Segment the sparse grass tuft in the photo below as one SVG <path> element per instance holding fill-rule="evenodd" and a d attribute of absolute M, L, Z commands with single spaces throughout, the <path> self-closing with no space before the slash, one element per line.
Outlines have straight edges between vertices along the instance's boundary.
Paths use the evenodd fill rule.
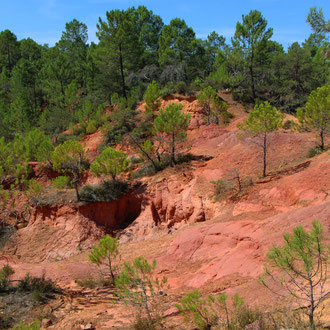
<path fill-rule="evenodd" d="M 314 147 L 316 148 L 311 148 L 309 151 L 307 156 L 309 157 L 307 158 L 312 158 L 322 153 L 323 152 L 321 148 L 319 147 Z"/>
<path fill-rule="evenodd" d="M 111 280 L 103 277 L 96 278 L 94 277 L 90 274 L 89 274 L 85 277 L 81 278 L 77 278 L 75 281 L 80 287 L 85 288 L 91 289 L 103 287 L 108 287 L 113 285 Z"/>

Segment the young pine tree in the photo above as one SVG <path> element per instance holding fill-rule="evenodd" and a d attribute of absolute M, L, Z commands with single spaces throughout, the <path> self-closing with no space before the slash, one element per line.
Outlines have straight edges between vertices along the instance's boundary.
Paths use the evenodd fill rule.
<path fill-rule="evenodd" d="M 265 274 L 261 279 L 262 284 L 263 284 L 274 293 L 289 300 L 290 301 L 297 304 L 308 311 L 310 329 L 315 329 L 314 312 L 320 304 L 330 293 L 329 288 L 326 284 L 327 280 L 327 267 L 329 259 L 330 246 L 324 246 L 323 238 L 323 230 L 320 222 L 314 220 L 312 229 L 308 232 L 304 230 L 302 226 L 295 227 L 291 235 L 287 233 L 283 235 L 285 243 L 281 246 L 274 245 L 270 250 L 267 255 L 272 267 L 280 271 L 284 278 L 280 278 L 266 267 Z"/>
<path fill-rule="evenodd" d="M 119 150 L 114 149 L 110 147 L 106 147 L 90 166 L 93 175 L 98 176 L 104 175 L 105 176 L 111 176 L 114 181 L 116 180 L 117 176 L 127 169 L 128 165 L 129 165 L 130 161 L 125 153 Z"/>
<path fill-rule="evenodd" d="M 155 297 L 161 295 L 161 291 L 168 280 L 164 277 L 160 282 L 158 278 L 154 279 L 153 277 L 153 273 L 156 267 L 156 261 L 154 260 L 151 265 L 150 265 L 146 259 L 142 257 L 138 257 L 131 263 L 125 262 L 122 271 L 116 280 L 115 283 L 117 290 L 117 295 L 120 300 L 126 304 L 138 307 L 143 308 L 151 325 L 153 320 L 152 309 L 152 302 Z"/>
<path fill-rule="evenodd" d="M 115 283 L 116 274 L 117 268 L 115 262 L 119 255 L 119 243 L 118 239 L 108 236 L 104 236 L 99 242 L 99 246 L 95 245 L 89 255 L 89 261 L 99 266 L 104 265 L 107 269 L 112 281 L 113 286 Z"/>
<path fill-rule="evenodd" d="M 78 141 L 68 140 L 56 148 L 51 155 L 51 160 L 54 170 L 64 173 L 73 175 L 73 184 L 76 192 L 77 200 L 80 201 L 80 197 L 78 188 L 79 184 L 79 178 L 80 174 L 84 172 L 86 168 L 86 158 L 87 154 L 82 145 Z"/>
<path fill-rule="evenodd" d="M 144 95 L 144 99 L 146 103 L 145 108 L 146 111 L 149 115 L 149 113 L 153 116 L 155 113 L 159 108 L 161 104 L 160 93 L 160 88 L 156 81 L 153 81 L 152 83 L 148 85 L 147 89 Z"/>
<path fill-rule="evenodd" d="M 268 137 L 269 133 L 276 131 L 282 126 L 283 118 L 283 114 L 274 107 L 273 107 L 266 101 L 264 104 L 256 105 L 253 111 L 250 112 L 248 118 L 244 124 L 239 124 L 238 127 L 243 130 L 250 134 L 254 139 L 256 145 L 262 148 L 263 152 L 263 177 L 267 176 L 266 175 L 267 159 L 268 143 Z"/>
<path fill-rule="evenodd" d="M 160 136 L 163 140 L 164 144 L 164 148 L 170 153 L 171 157 L 171 161 L 172 165 L 176 165 L 176 157 L 175 159 L 177 145 L 185 140 L 187 135 L 186 131 L 187 131 L 190 120 L 190 114 L 185 114 L 181 112 L 182 104 L 171 103 L 170 105 L 166 107 L 164 111 L 160 109 L 159 115 L 155 118 L 154 123 L 154 129 L 155 135 Z"/>
<path fill-rule="evenodd" d="M 330 125 L 330 84 L 318 88 L 311 93 L 305 106 L 305 110 L 299 108 L 297 111 L 297 115 L 301 123 L 318 130 L 320 135 L 320 146 L 323 151 L 325 147 L 325 139 L 324 135 L 329 131 Z"/>

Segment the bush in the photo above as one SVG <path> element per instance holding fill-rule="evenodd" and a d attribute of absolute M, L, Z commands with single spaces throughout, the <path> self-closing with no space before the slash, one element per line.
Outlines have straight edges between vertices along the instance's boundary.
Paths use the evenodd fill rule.
<path fill-rule="evenodd" d="M 0 290 L 4 290 L 7 289 L 10 282 L 9 280 L 10 276 L 14 274 L 14 272 L 13 268 L 8 265 L 5 265 L 0 271 Z"/>
<path fill-rule="evenodd" d="M 37 197 L 43 192 L 44 188 L 37 180 L 33 179 L 26 181 L 25 194 L 28 198 L 30 200 Z"/>
<path fill-rule="evenodd" d="M 13 329 L 14 330 L 39 330 L 40 328 L 39 322 L 37 321 L 35 321 L 29 325 L 24 324 L 21 320 Z"/>
<path fill-rule="evenodd" d="M 104 265 L 107 271 L 105 275 L 110 277 L 112 286 L 114 285 L 118 270 L 118 266 L 116 264 L 116 260 L 119 255 L 119 249 L 118 251 L 119 243 L 118 239 L 108 236 L 103 236 L 101 240 L 99 241 L 99 245 L 95 245 L 89 255 L 89 261 L 95 264 L 100 267 Z"/>
<path fill-rule="evenodd" d="M 58 176 L 51 182 L 52 186 L 58 189 L 62 189 L 66 188 L 70 186 L 70 177 L 66 176 Z"/>
<path fill-rule="evenodd" d="M 232 182 L 232 180 L 220 180 L 222 179 L 215 181 L 211 181 L 215 186 L 215 190 L 214 197 L 217 199 L 223 198 L 227 196 L 229 194 L 234 191 L 234 186 Z"/>
<path fill-rule="evenodd" d="M 314 147 L 316 148 L 311 148 L 309 151 L 307 156 L 309 157 L 307 158 L 312 158 L 322 153 L 322 151 L 321 147 Z"/>
<path fill-rule="evenodd" d="M 295 124 L 293 120 L 286 120 L 283 125 L 283 129 L 287 130 L 291 129 L 295 127 Z"/>
<path fill-rule="evenodd" d="M 96 132 L 97 128 L 97 125 L 96 120 L 93 120 L 89 121 L 89 122 L 86 128 L 86 134 L 91 134 L 95 132 Z"/>
<path fill-rule="evenodd" d="M 80 287 L 85 288 L 92 289 L 96 288 L 105 287 L 111 286 L 112 283 L 110 279 L 107 279 L 102 277 L 98 278 L 94 278 L 91 274 L 89 274 L 85 277 L 76 279 L 75 281 Z"/>
<path fill-rule="evenodd" d="M 262 313 L 260 311 L 252 309 L 248 306 L 242 306 L 237 307 L 231 319 L 230 326 L 231 329 L 246 329 L 247 326 L 257 323 L 256 327 L 254 328 L 261 329 L 267 329 L 264 325 L 264 317 Z"/>
<path fill-rule="evenodd" d="M 181 81 L 180 81 L 176 84 L 175 88 L 176 92 L 180 94 L 185 94 L 186 92 L 187 86 L 185 82 Z"/>
<path fill-rule="evenodd" d="M 133 172 L 131 178 L 133 179 L 142 178 L 142 177 L 154 175 L 156 172 L 152 164 L 148 164 L 148 165 L 142 168 L 137 170 L 138 171 Z"/>
<path fill-rule="evenodd" d="M 122 151 L 114 149 L 110 147 L 106 147 L 101 153 L 93 162 L 90 167 L 92 174 L 98 177 L 100 176 L 104 176 L 106 177 L 111 176 L 113 181 L 115 181 L 117 176 L 118 176 L 123 172 L 127 170 L 129 163 L 130 165 L 130 160 L 128 159 L 126 154 Z"/>
<path fill-rule="evenodd" d="M 118 124 L 116 125 L 108 125 L 104 126 L 103 130 L 105 133 L 105 140 L 106 144 L 113 145 L 119 144 L 122 140 L 122 136 L 126 134 L 126 133 L 130 131 L 124 126 Z"/>
<path fill-rule="evenodd" d="M 87 127 L 85 123 L 82 123 L 75 125 L 73 128 L 72 132 L 74 136 L 79 137 L 83 137 L 85 135 L 86 131 L 86 127 Z"/>
<path fill-rule="evenodd" d="M 164 98 L 169 95 L 173 94 L 175 92 L 175 88 L 173 84 L 174 83 L 169 82 L 161 89 L 160 94 L 162 98 Z"/>
<path fill-rule="evenodd" d="M 185 322 L 187 322 L 191 319 L 198 329 L 210 329 L 219 325 L 226 329 L 247 329 L 247 326 L 257 323 L 252 329 L 267 329 L 264 325 L 263 316 L 260 312 L 255 311 L 244 305 L 244 301 L 237 293 L 232 297 L 232 301 L 234 309 L 232 314 L 230 316 L 227 304 L 228 296 L 224 293 L 218 296 L 209 295 L 205 300 L 197 290 L 193 290 L 181 299 L 181 304 L 176 304 L 175 306 L 184 317 Z M 225 318 L 223 318 L 223 314 L 225 314 Z"/>
<path fill-rule="evenodd" d="M 234 115 L 226 110 L 224 111 L 222 111 L 223 123 L 225 124 L 229 124 L 230 120 L 231 119 L 235 116 Z"/>
<path fill-rule="evenodd" d="M 72 135 L 62 133 L 60 134 L 55 138 L 55 143 L 54 141 L 55 146 L 62 144 L 66 141 L 69 140 L 79 140 L 78 136 Z"/>
<path fill-rule="evenodd" d="M 161 326 L 162 317 L 155 317 L 151 320 L 145 317 L 143 317 L 140 315 L 138 315 L 135 320 L 133 325 L 133 329 L 138 330 L 152 330 L 161 329 L 165 328 Z"/>
<path fill-rule="evenodd" d="M 129 186 L 127 182 L 117 180 L 115 181 L 106 181 L 102 184 L 96 185 L 87 185 L 82 188 L 80 192 L 80 200 L 87 202 L 93 202 L 104 201 L 108 202 L 116 200 L 126 194 Z"/>
<path fill-rule="evenodd" d="M 155 318 L 154 312 L 156 303 L 155 298 L 160 295 L 167 282 L 167 278 L 163 277 L 161 281 L 160 279 L 153 277 L 156 266 L 156 261 L 154 260 L 151 265 L 144 257 L 138 257 L 131 263 L 125 262 L 122 270 L 118 277 L 116 278 L 115 285 L 117 289 L 116 295 L 120 301 L 127 305 L 131 305 L 135 308 L 137 308 L 141 316 L 146 317 L 151 325 Z"/>
<path fill-rule="evenodd" d="M 27 273 L 24 278 L 25 279 L 21 280 L 17 287 L 17 290 L 23 292 L 32 292 L 33 298 L 36 301 L 40 301 L 44 300 L 46 294 L 51 293 L 60 293 L 61 291 L 53 281 L 45 278 L 45 274 L 42 275 L 42 277 L 34 277 Z"/>

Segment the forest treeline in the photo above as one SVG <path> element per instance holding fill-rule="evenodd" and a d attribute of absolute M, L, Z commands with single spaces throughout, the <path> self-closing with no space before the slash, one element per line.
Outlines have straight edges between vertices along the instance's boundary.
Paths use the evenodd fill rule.
<path fill-rule="evenodd" d="M 310 92 L 329 82 L 329 44 L 327 34 L 330 30 L 330 23 L 324 19 L 322 9 L 312 8 L 306 19 L 312 30 L 311 36 L 300 45 L 297 41 L 286 49 L 272 38 L 273 30 L 259 11 L 253 9 L 237 23 L 234 36 L 229 41 L 213 30 L 205 40 L 197 38 L 194 31 L 180 18 L 172 19 L 168 25 L 164 25 L 162 18 L 143 6 L 121 10 L 112 10 L 106 13 L 106 20 L 99 19 L 97 26 L 98 43 L 88 43 L 87 25 L 75 19 L 66 24 L 60 40 L 52 47 L 41 45 L 29 38 L 20 40 L 9 29 L 0 32 L 0 137 L 4 137 L 7 142 L 13 140 L 16 133 L 25 135 L 34 128 L 38 128 L 48 135 L 54 137 L 74 124 L 100 115 L 105 105 L 115 102 L 122 104 L 123 113 L 118 117 L 125 117 L 126 109 L 133 109 L 136 102 L 142 100 L 148 85 L 154 81 L 160 85 L 162 97 L 172 93 L 194 94 L 209 85 L 216 89 L 229 89 L 237 100 L 250 104 L 265 100 L 282 110 L 294 113 L 297 107 L 304 105 Z"/>

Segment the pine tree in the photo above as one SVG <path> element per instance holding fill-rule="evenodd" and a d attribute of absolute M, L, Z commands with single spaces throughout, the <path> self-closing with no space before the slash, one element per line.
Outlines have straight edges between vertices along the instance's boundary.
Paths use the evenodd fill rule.
<path fill-rule="evenodd" d="M 130 162 L 125 153 L 119 150 L 114 149 L 110 147 L 106 147 L 90 166 L 93 175 L 100 176 L 102 175 L 107 176 L 111 176 L 113 180 L 116 180 L 117 176 L 126 170 Z"/>
<path fill-rule="evenodd" d="M 51 159 L 52 165 L 54 170 L 64 173 L 71 173 L 73 176 L 73 184 L 76 192 L 77 200 L 80 201 L 80 197 L 78 188 L 79 184 L 79 177 L 81 173 L 85 171 L 86 167 L 86 158 L 87 154 L 84 149 L 80 142 L 72 140 L 67 140 L 62 144 L 57 147 L 51 155 Z"/>
<path fill-rule="evenodd" d="M 330 246 L 325 247 L 323 241 L 323 232 L 321 223 L 315 220 L 312 228 L 310 232 L 306 232 L 302 226 L 295 227 L 291 235 L 287 233 L 283 235 L 284 241 L 283 246 L 273 246 L 268 253 L 267 257 L 270 262 L 272 267 L 280 271 L 284 274 L 284 278 L 277 279 L 277 276 L 266 267 L 264 276 L 260 278 L 262 283 L 274 293 L 300 305 L 308 310 L 310 329 L 315 329 L 314 312 L 320 304 L 330 293 L 326 286 L 327 276 L 327 267 L 329 259 Z"/>
<path fill-rule="evenodd" d="M 248 118 L 244 124 L 239 124 L 238 127 L 247 132 L 255 139 L 255 144 L 263 149 L 263 177 L 267 176 L 266 175 L 267 157 L 268 144 L 268 140 L 267 140 L 269 133 L 276 131 L 282 126 L 283 118 L 283 114 L 274 107 L 273 107 L 266 101 L 264 104 L 256 105 L 253 111 L 250 112 Z M 258 141 L 261 137 L 262 142 Z"/>
<path fill-rule="evenodd" d="M 164 287 L 167 281 L 165 277 L 160 281 L 153 278 L 153 274 L 156 267 L 156 261 L 154 260 L 151 265 L 144 257 L 138 257 L 131 263 L 125 262 L 122 271 L 116 280 L 115 285 L 117 289 L 117 297 L 126 304 L 141 307 L 145 310 L 149 323 L 153 322 L 151 303 L 155 296 L 159 296 L 163 287 Z"/>
<path fill-rule="evenodd" d="M 154 113 L 158 110 L 161 104 L 160 93 L 160 88 L 156 81 L 153 81 L 152 83 L 148 85 L 147 89 L 144 95 L 144 99 L 146 103 L 145 108 L 146 112 L 152 114 L 153 117 Z"/>
<path fill-rule="evenodd" d="M 114 286 L 115 282 L 117 268 L 114 264 L 119 254 L 119 243 L 118 239 L 108 236 L 104 236 L 99 242 L 99 246 L 95 245 L 89 255 L 90 262 L 95 264 L 99 266 L 103 265 L 107 268 L 113 284 Z"/>
<path fill-rule="evenodd" d="M 251 10 L 248 15 L 242 15 L 242 23 L 237 22 L 235 34 L 232 40 L 233 46 L 243 50 L 248 64 L 249 73 L 250 77 L 250 83 L 253 102 L 256 98 L 255 75 L 255 60 L 257 49 L 260 45 L 264 43 L 272 37 L 273 32 L 272 28 L 266 29 L 267 25 L 267 20 L 263 17 L 259 11 L 255 10 Z"/>
<path fill-rule="evenodd" d="M 325 85 L 312 92 L 309 97 L 304 110 L 300 108 L 297 111 L 297 115 L 301 123 L 316 129 L 319 130 L 320 140 L 320 146 L 323 151 L 325 147 L 324 137 L 325 133 L 329 131 L 330 125 L 330 85 Z"/>
<path fill-rule="evenodd" d="M 172 165 L 176 164 L 176 149 L 179 143 L 185 140 L 187 135 L 186 131 L 187 131 L 190 120 L 190 114 L 185 114 L 181 112 L 182 104 L 171 103 L 170 105 L 166 107 L 164 111 L 160 109 L 159 115 L 155 118 L 154 123 L 154 130 L 155 134 L 161 136 L 164 142 L 164 147 L 171 155 L 171 163 Z"/>

